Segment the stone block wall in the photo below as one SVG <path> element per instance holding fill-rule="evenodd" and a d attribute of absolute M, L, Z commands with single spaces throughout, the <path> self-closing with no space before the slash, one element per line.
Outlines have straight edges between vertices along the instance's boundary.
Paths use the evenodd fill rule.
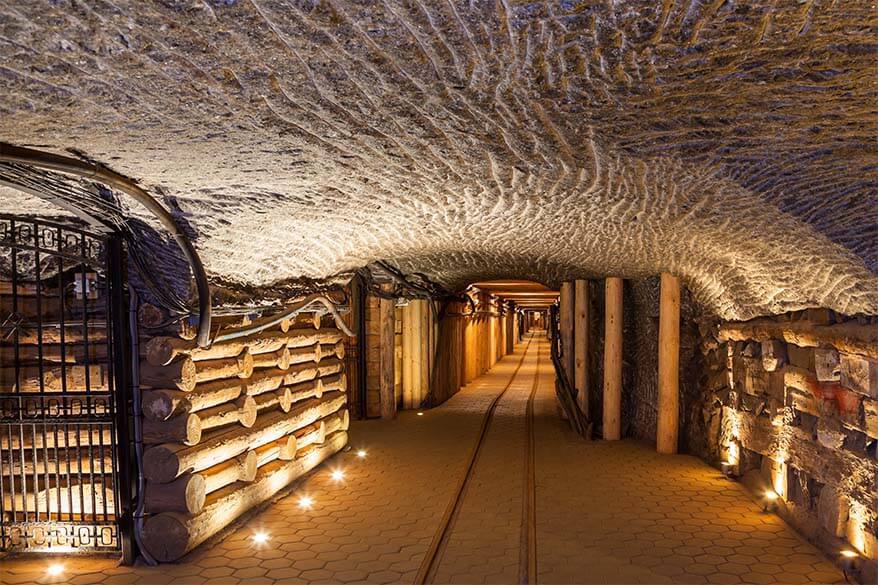
<path fill-rule="evenodd" d="M 878 580 L 878 458 L 878 320 L 844 318 L 828 311 L 811 310 L 744 323 L 721 323 L 704 329 L 701 347 L 705 364 L 700 383 L 702 398 L 700 407 L 704 433 L 690 433 L 689 440 L 700 445 L 706 458 L 715 464 L 725 463 L 733 475 L 743 478 L 758 494 L 771 490 L 779 496 L 778 512 L 807 538 L 837 558 L 842 550 L 851 549 L 859 555 L 856 578 L 864 583 Z"/>

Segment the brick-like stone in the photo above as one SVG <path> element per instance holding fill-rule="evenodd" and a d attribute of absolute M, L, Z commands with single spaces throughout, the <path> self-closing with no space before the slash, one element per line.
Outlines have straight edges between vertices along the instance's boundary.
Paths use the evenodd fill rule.
<path fill-rule="evenodd" d="M 837 350 L 825 348 L 818 348 L 814 350 L 815 364 L 815 370 L 817 379 L 822 382 L 840 381 L 839 360 L 839 354 Z"/>
<path fill-rule="evenodd" d="M 773 372 L 781 368 L 786 364 L 787 360 L 786 344 L 782 341 L 778 340 L 768 340 L 762 342 L 762 352 L 761 350 L 763 368 L 769 372 Z"/>
<path fill-rule="evenodd" d="M 866 399 L 863 401 L 864 421 L 864 431 L 869 437 L 878 439 L 878 400 Z"/>
<path fill-rule="evenodd" d="M 858 393 L 878 400 L 878 360 L 871 359 L 858 355 L 842 353 L 840 357 L 840 379 L 843 386 Z"/>
<path fill-rule="evenodd" d="M 820 444 L 827 448 L 837 450 L 842 448 L 846 436 L 839 420 L 833 417 L 822 417 L 818 423 L 817 428 L 817 438 Z"/>
<path fill-rule="evenodd" d="M 786 347 L 788 363 L 795 366 L 806 370 L 813 371 L 815 370 L 814 348 L 800 347 L 789 343 Z"/>

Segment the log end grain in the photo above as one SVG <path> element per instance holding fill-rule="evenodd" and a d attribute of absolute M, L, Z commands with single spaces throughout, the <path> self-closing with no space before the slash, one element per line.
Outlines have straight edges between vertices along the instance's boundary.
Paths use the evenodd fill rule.
<path fill-rule="evenodd" d="M 168 562 L 178 559 L 186 553 L 189 545 L 190 537 L 185 515 L 177 513 L 162 513 L 149 518 L 144 525 L 142 536 L 144 546 L 151 556 L 160 562 Z"/>
<path fill-rule="evenodd" d="M 278 401 L 278 405 L 283 412 L 289 412 L 292 406 L 293 400 L 292 392 L 289 387 L 284 387 L 277 391 Z"/>
<path fill-rule="evenodd" d="M 254 361 L 252 356 L 246 347 L 236 358 L 239 368 L 238 377 L 242 379 L 246 379 L 252 376 L 254 368 Z"/>
<path fill-rule="evenodd" d="M 288 370 L 291 364 L 291 355 L 288 347 L 284 347 L 277 352 L 277 361 L 276 365 L 279 369 L 284 371 Z"/>
<path fill-rule="evenodd" d="M 239 409 L 238 414 L 238 421 L 243 427 L 250 428 L 255 424 L 258 413 L 257 405 L 255 399 L 251 396 L 245 396 L 240 398 L 235 402 Z"/>
<path fill-rule="evenodd" d="M 191 413 L 184 413 L 166 420 L 156 420 L 144 419 L 142 435 L 144 443 L 153 444 L 172 442 L 179 442 L 189 446 L 197 444 L 201 440 L 202 432 L 202 426 L 200 417 Z"/>
<path fill-rule="evenodd" d="M 297 451 L 297 437 L 293 434 L 291 434 L 278 441 L 279 450 L 278 459 L 285 461 L 289 461 L 294 459 Z"/>
<path fill-rule="evenodd" d="M 258 464 L 256 452 L 252 450 L 250 450 L 238 457 L 239 481 L 250 482 L 254 481 L 258 470 Z"/>
<path fill-rule="evenodd" d="M 191 514 L 197 514 L 203 508 L 206 498 L 205 479 L 200 475 L 194 474 L 188 474 L 166 484 L 148 482 L 145 491 L 145 508 L 148 513 L 171 512 L 179 512 Z"/>
<path fill-rule="evenodd" d="M 179 462 L 176 452 L 182 449 L 182 446 L 171 443 L 152 446 L 145 451 L 143 458 L 144 474 L 147 480 L 159 483 L 166 483 L 172 481 L 181 474 L 184 470 L 180 469 Z"/>
<path fill-rule="evenodd" d="M 174 358 L 177 355 L 171 338 L 165 337 L 154 337 L 147 342 L 144 348 L 146 356 L 147 362 L 155 366 L 164 366 L 169 364 Z"/>
<path fill-rule="evenodd" d="M 188 403 L 185 392 L 174 390 L 163 390 L 147 390 L 142 392 L 141 410 L 144 416 L 148 419 L 155 421 L 163 421 L 168 419 L 176 413 L 186 412 L 188 408 Z"/>

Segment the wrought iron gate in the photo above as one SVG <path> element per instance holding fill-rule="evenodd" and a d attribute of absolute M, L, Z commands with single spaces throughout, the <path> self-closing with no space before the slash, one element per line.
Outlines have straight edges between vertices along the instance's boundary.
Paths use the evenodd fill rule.
<path fill-rule="evenodd" d="M 28 218 L 0 215 L 0 448 L 0 551 L 121 551 L 129 557 L 131 491 L 128 428 L 130 384 L 130 359 L 127 338 L 127 309 L 121 239 L 111 234 L 93 233 L 81 228 Z"/>

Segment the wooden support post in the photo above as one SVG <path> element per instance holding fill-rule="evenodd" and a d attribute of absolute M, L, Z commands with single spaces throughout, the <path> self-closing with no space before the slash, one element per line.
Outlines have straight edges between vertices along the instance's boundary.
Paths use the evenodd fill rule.
<path fill-rule="evenodd" d="M 402 319 L 402 369 L 401 376 L 403 400 L 402 405 L 403 409 L 408 409 L 412 408 L 414 381 L 413 372 L 415 341 L 413 322 L 414 310 L 413 303 L 410 303 L 401 309 Z"/>
<path fill-rule="evenodd" d="M 560 299 L 560 330 L 563 356 L 562 354 L 565 373 L 570 384 L 573 385 L 574 381 L 575 362 L 574 339 L 574 285 L 573 281 L 568 281 L 561 284 Z"/>
<path fill-rule="evenodd" d="M 588 374 L 589 340 L 589 282 L 585 280 L 575 280 L 575 309 L 574 338 L 575 368 L 574 385 L 578 392 L 577 398 L 580 408 L 587 419 L 589 418 L 589 378 Z"/>
<path fill-rule="evenodd" d="M 410 387 L 410 393 L 407 408 L 413 409 L 418 407 L 420 402 L 419 393 L 420 395 L 422 385 L 421 376 L 421 365 L 424 339 L 421 315 L 421 308 L 423 301 L 413 301 L 410 305 L 411 322 L 410 345 L 411 358 L 410 371 L 411 380 Z"/>
<path fill-rule="evenodd" d="M 395 324 L 394 317 L 396 300 L 381 298 L 379 302 L 379 350 L 380 360 L 379 364 L 380 380 L 380 410 L 382 419 L 392 419 L 396 417 L 397 406 L 395 396 Z M 383 290 L 389 293 L 392 289 L 392 285 L 382 285 Z"/>
<path fill-rule="evenodd" d="M 679 421 L 679 369 L 680 337 L 680 282 L 678 278 L 664 272 L 661 276 L 660 313 L 658 352 L 658 409 L 657 432 L 657 452 L 665 454 L 677 453 Z"/>
<path fill-rule="evenodd" d="M 517 335 L 516 319 L 514 306 L 508 303 L 507 308 L 506 320 L 505 355 L 509 355 L 513 353 Z"/>
<path fill-rule="evenodd" d="M 622 279 L 615 277 L 607 277 L 605 288 L 605 332 L 604 365 L 603 404 L 603 439 L 608 440 L 619 440 L 621 436 L 621 397 L 622 375 L 622 301 L 623 283 Z"/>
<path fill-rule="evenodd" d="M 420 300 L 415 303 L 418 309 L 417 315 L 420 321 L 420 332 L 417 344 L 418 351 L 417 370 L 416 376 L 419 381 L 414 390 L 414 401 L 413 408 L 419 408 L 429 391 L 429 367 L 431 355 L 431 334 L 432 328 L 430 316 L 430 301 L 426 300 Z"/>

